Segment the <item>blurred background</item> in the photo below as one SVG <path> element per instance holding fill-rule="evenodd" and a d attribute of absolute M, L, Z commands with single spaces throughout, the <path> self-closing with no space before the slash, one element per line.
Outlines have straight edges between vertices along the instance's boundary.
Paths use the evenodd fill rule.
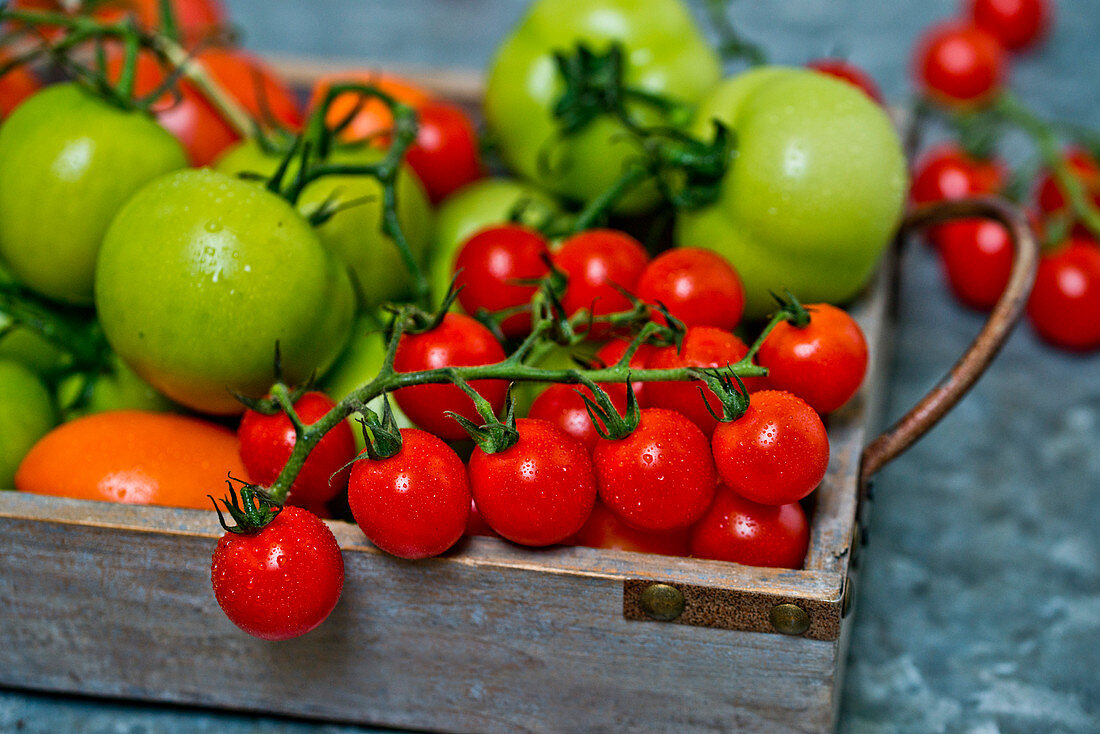
<path fill-rule="evenodd" d="M 1045 347 L 1022 325 L 985 378 L 930 436 L 881 474 L 856 599 L 855 626 L 841 710 L 840 732 L 969 733 L 1100 732 L 1100 468 L 1100 355 L 1079 357 Z M 336 60 L 337 65 L 484 68 L 496 44 L 524 10 L 525 0 L 224 0 L 248 47 L 265 55 Z M 827 55 L 841 55 L 870 72 L 892 104 L 905 105 L 911 100 L 910 55 L 918 35 L 933 22 L 958 13 L 959 0 L 755 0 L 733 3 L 732 17 L 744 36 L 765 46 L 772 61 L 797 65 Z M 0 691 L 0 732 L 267 732 L 351 734 L 369 729 L 268 718 Z M 980 327 L 983 318 L 952 300 L 928 248 L 911 246 L 905 260 L 894 367 L 890 376 L 888 414 L 899 417 L 953 362 Z M 1093 0 L 1059 0 L 1051 34 L 1041 49 L 1013 61 L 1011 86 L 1042 115 L 1100 127 L 1100 4 Z"/>

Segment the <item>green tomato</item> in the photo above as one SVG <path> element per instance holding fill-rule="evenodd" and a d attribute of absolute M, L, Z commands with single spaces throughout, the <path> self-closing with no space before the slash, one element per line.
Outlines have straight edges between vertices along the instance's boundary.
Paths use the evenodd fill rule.
<path fill-rule="evenodd" d="M 354 292 L 345 266 L 322 245 L 312 227 L 283 199 L 254 184 L 208 169 L 178 171 L 146 185 L 123 207 L 106 234 L 96 269 L 96 304 L 105 335 L 113 350 L 139 375 L 163 393 L 183 405 L 206 413 L 235 414 L 243 409 L 232 393 L 262 396 L 273 382 L 275 349 L 278 344 L 284 381 L 298 384 L 332 364 L 346 343 L 354 312 Z"/>
<path fill-rule="evenodd" d="M 454 261 L 460 248 L 470 236 L 486 227 L 507 222 L 518 206 L 522 206 L 520 219 L 524 224 L 537 225 L 547 218 L 562 213 L 554 198 L 528 183 L 502 178 L 486 178 L 468 185 L 444 200 L 437 211 L 435 241 L 430 271 L 432 294 L 436 303 L 441 302 L 449 287 L 453 276 Z"/>
<path fill-rule="evenodd" d="M 337 213 L 317 228 L 321 241 L 348 264 L 363 307 L 372 307 L 386 302 L 400 300 L 410 295 L 412 281 L 404 261 L 393 239 L 382 233 L 383 188 L 375 178 L 362 176 L 329 176 L 313 182 L 303 191 L 299 205 L 300 212 L 308 216 L 334 195 L 341 201 L 361 201 Z M 411 250 L 423 269 L 427 264 L 433 229 L 432 209 L 422 186 L 410 169 L 404 167 L 398 177 L 396 190 L 398 220 Z M 215 164 L 218 170 L 233 174 L 250 172 L 271 176 L 280 164 L 280 156 L 265 153 L 254 141 L 245 141 L 229 151 Z M 335 163 L 371 164 L 381 159 L 386 152 L 370 146 L 336 151 L 329 160 Z"/>
<path fill-rule="evenodd" d="M 106 368 L 102 373 L 93 375 L 75 374 L 68 376 L 60 382 L 56 390 L 57 399 L 64 421 L 86 415 L 114 410 L 138 410 L 158 412 L 174 411 L 177 406 L 139 376 L 112 353 Z"/>
<path fill-rule="evenodd" d="M 0 359 L 10 359 L 20 362 L 39 374 L 47 374 L 63 368 L 71 362 L 69 355 L 55 344 L 31 329 L 21 325 L 12 325 L 10 317 L 0 312 Z"/>
<path fill-rule="evenodd" d="M 66 303 L 85 305 L 93 302 L 93 278 L 96 256 L 105 232 L 114 215 L 136 190 L 152 179 L 187 165 L 186 155 L 178 142 L 146 114 L 118 109 L 74 84 L 57 84 L 28 99 L 0 126 L 0 256 L 20 282 L 41 294 Z"/>
<path fill-rule="evenodd" d="M 578 42 L 586 42 L 596 53 L 603 53 L 616 41 L 626 49 L 625 84 L 692 105 L 720 80 L 720 60 L 696 26 L 687 8 L 678 0 L 537 0 L 497 51 L 488 74 L 484 114 L 506 164 L 523 176 L 569 199 L 589 202 L 616 182 L 628 161 L 638 156 L 638 147 L 624 127 L 608 116 L 599 117 L 578 134 L 562 140 L 552 110 L 564 88 L 553 57 L 554 51 L 572 52 Z M 658 200 L 654 186 L 643 186 L 622 199 L 615 210 L 633 215 L 651 209 Z M 669 123 L 648 109 L 632 103 L 627 108 L 642 124 Z"/>
<path fill-rule="evenodd" d="M 883 251 L 896 232 L 903 210 L 908 184 L 906 162 L 897 132 L 883 110 L 853 86 L 809 70 L 763 67 L 727 80 L 702 102 L 697 114 L 695 133 L 706 134 L 713 118 L 722 121 L 736 133 L 737 144 L 718 202 L 706 208 L 678 214 L 675 237 L 678 245 L 708 248 L 725 255 L 741 275 L 746 289 L 746 318 L 761 317 L 775 307 L 771 293 L 793 292 L 801 301 L 842 303 L 854 297 L 866 285 Z"/>
<path fill-rule="evenodd" d="M 51 394 L 39 377 L 24 365 L 10 360 L 0 360 L 0 489 L 10 489 L 14 487 L 14 476 L 20 462 L 33 445 L 57 423 L 57 413 Z"/>

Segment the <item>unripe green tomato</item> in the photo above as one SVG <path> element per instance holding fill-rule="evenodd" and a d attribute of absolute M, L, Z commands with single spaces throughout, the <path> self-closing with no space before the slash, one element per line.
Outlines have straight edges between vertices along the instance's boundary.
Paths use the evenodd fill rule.
<path fill-rule="evenodd" d="M 47 297 L 70 304 L 89 305 L 93 300 L 93 278 L 96 256 L 106 230 L 116 212 L 145 183 L 165 173 L 187 166 L 186 156 L 180 144 L 145 113 L 120 110 L 74 84 L 56 84 L 27 99 L 0 127 L 0 257 L 22 284 Z"/>
<path fill-rule="evenodd" d="M 307 217 L 335 194 L 338 201 L 352 202 L 362 200 L 336 214 L 317 228 L 321 241 L 348 264 L 364 308 L 407 298 L 411 293 L 412 281 L 406 264 L 392 238 L 382 233 L 383 187 L 373 176 L 325 176 L 307 186 L 299 200 L 299 210 Z M 398 220 L 410 249 L 422 268 L 426 269 L 433 230 L 433 213 L 423 187 L 410 169 L 404 166 L 398 177 L 396 190 Z M 228 151 L 215 165 L 218 170 L 231 174 L 251 172 L 269 176 L 275 172 L 281 159 L 278 155 L 264 153 L 255 141 L 244 141 Z M 385 155 L 385 151 L 371 147 L 336 150 L 329 159 L 331 163 L 374 164 Z"/>
<path fill-rule="evenodd" d="M 538 225 L 547 218 L 562 213 L 559 205 L 551 196 L 534 186 L 517 180 L 498 178 L 481 179 L 461 189 L 442 201 L 437 212 L 435 238 L 430 274 L 434 302 L 440 303 L 445 295 L 453 277 L 454 262 L 459 250 L 468 239 L 483 228 L 508 222 L 512 214 L 520 207 L 520 222 L 530 225 Z"/>
<path fill-rule="evenodd" d="M 484 116 L 498 142 L 501 155 L 510 169 L 566 198 L 588 202 L 609 188 L 619 177 L 628 161 L 638 156 L 638 146 L 624 126 L 609 116 L 601 116 L 576 134 L 562 140 L 553 110 L 564 88 L 553 54 L 557 52 L 572 53 L 579 41 L 589 45 L 594 52 L 605 53 L 614 41 L 625 47 L 625 84 L 692 105 L 720 80 L 720 59 L 697 27 L 685 5 L 678 0 L 537 0 L 497 51 L 488 72 Z M 634 215 L 651 209 L 658 201 L 656 188 L 648 184 L 635 190 L 621 200 L 614 210 Z M 626 107 L 638 122 L 649 125 L 670 123 L 650 108 L 631 102 Z"/>
<path fill-rule="evenodd" d="M 284 381 L 297 384 L 326 369 L 342 351 L 350 332 L 354 311 L 354 293 L 345 265 L 323 246 L 310 225 L 285 200 L 251 183 L 206 168 L 172 173 L 145 186 L 121 210 L 105 236 L 96 271 L 96 305 L 103 330 L 112 348 L 135 372 L 174 401 L 201 412 L 232 415 L 244 409 L 232 393 L 262 397 L 274 380 L 275 352 L 278 344 Z"/>
<path fill-rule="evenodd" d="M 52 396 L 39 377 L 24 365 L 11 360 L 0 360 L 0 489 L 10 489 L 14 487 L 14 476 L 19 463 L 32 446 L 57 423 L 57 413 Z"/>
<path fill-rule="evenodd" d="M 700 210 L 679 212 L 675 234 L 678 245 L 711 249 L 727 257 L 740 274 L 746 289 L 746 318 L 762 317 L 775 307 L 771 294 L 789 290 L 804 302 L 844 303 L 865 287 L 881 255 L 896 232 L 902 215 L 908 186 L 906 162 L 898 134 L 883 109 L 849 84 L 809 70 L 764 66 L 726 80 L 701 102 L 693 131 L 700 135 L 709 134 L 712 119 L 720 120 L 736 133 L 736 145 L 718 202 Z"/>
<path fill-rule="evenodd" d="M 65 421 L 86 415 L 115 410 L 138 410 L 158 412 L 174 411 L 177 406 L 139 376 L 113 353 L 104 372 L 92 375 L 74 374 L 68 376 L 59 383 L 56 390 L 57 401 Z"/>
<path fill-rule="evenodd" d="M 11 326 L 11 318 L 0 312 L 0 359 L 11 359 L 26 365 L 35 372 L 41 374 L 52 372 L 69 364 L 71 360 L 68 354 L 57 346 L 31 329 L 21 325 Z"/>

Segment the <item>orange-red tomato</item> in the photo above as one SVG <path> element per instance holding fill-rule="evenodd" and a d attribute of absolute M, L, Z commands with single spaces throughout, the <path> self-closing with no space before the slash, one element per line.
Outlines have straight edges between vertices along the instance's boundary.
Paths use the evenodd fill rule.
<path fill-rule="evenodd" d="M 388 133 L 393 128 L 393 117 L 387 105 L 377 98 L 361 99 L 359 94 L 347 93 L 338 96 L 333 101 L 326 116 L 326 122 L 329 126 L 336 127 L 352 114 L 354 119 L 343 130 L 341 138 L 348 141 L 363 140 Z M 314 86 L 309 106 L 312 110 L 319 105 L 332 86 L 342 83 L 353 83 L 372 86 L 414 109 L 418 109 L 433 99 L 429 92 L 399 77 L 376 71 L 352 71 L 320 77 Z"/>
<path fill-rule="evenodd" d="M 17 470 L 15 483 L 18 490 L 30 493 L 133 504 L 161 505 L 211 510 L 208 494 L 223 495 L 228 474 L 243 480 L 249 479 L 239 456 L 235 434 L 227 428 L 196 418 L 174 414 L 137 411 L 115 411 L 90 415 L 61 425 L 42 438 L 25 457 Z"/>
<path fill-rule="evenodd" d="M 185 45 L 191 46 L 228 26 L 227 14 L 220 0 L 172 0 L 176 24 Z M 152 29 L 161 27 L 160 0 L 107 0 L 97 4 L 91 15 L 98 20 L 110 22 L 119 20 L 129 14 L 133 16 L 138 26 L 144 29 Z M 15 0 L 11 5 L 17 9 L 52 12 L 66 12 L 66 4 L 55 0 Z M 57 33 L 57 28 L 42 29 L 48 38 Z"/>
<path fill-rule="evenodd" d="M 34 75 L 28 70 L 22 67 L 16 67 L 0 77 L 0 119 L 6 117 L 25 99 L 37 91 L 40 85 Z M 0 66 L 7 61 L 5 55 L 0 52 Z"/>

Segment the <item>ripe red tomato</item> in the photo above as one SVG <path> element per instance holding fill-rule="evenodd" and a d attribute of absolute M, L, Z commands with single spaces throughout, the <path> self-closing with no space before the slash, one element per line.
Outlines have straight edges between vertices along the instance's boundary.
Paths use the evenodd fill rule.
<path fill-rule="evenodd" d="M 1100 247 L 1095 240 L 1073 235 L 1067 245 L 1056 251 L 1044 255 L 1040 260 L 1034 287 L 1028 301 L 1027 313 L 1031 324 L 1040 337 L 1057 346 L 1074 351 L 1089 351 L 1100 348 Z"/>
<path fill-rule="evenodd" d="M 748 352 L 748 348 L 740 338 L 728 331 L 708 326 L 697 326 L 687 328 L 678 353 L 675 346 L 660 348 L 649 360 L 648 367 L 652 369 L 670 369 L 686 367 L 724 367 L 737 362 Z M 645 386 L 644 405 L 678 411 L 695 423 L 709 438 L 718 422 L 706 407 L 708 402 L 715 414 L 722 415 L 722 402 L 700 381 L 682 381 L 678 382 L 653 382 Z M 762 385 L 762 378 L 745 378 L 744 383 L 749 390 L 759 389 Z M 701 386 L 706 397 L 706 403 L 700 393 Z"/>
<path fill-rule="evenodd" d="M 797 569 L 802 567 L 809 543 L 810 533 L 809 523 L 800 504 L 796 502 L 782 505 L 764 505 L 747 500 L 720 484 L 715 499 L 703 518 L 691 529 L 690 550 L 693 557 L 727 561 L 753 566 Z"/>
<path fill-rule="evenodd" d="M 1014 260 L 1014 250 L 1008 230 L 998 222 L 980 219 L 968 219 L 942 225 L 938 235 L 938 250 L 943 268 L 951 289 L 960 301 L 971 308 L 983 311 L 992 309 L 1008 284 Z"/>
<path fill-rule="evenodd" d="M 293 483 L 286 503 L 309 509 L 317 514 L 325 515 L 323 508 L 326 503 L 346 488 L 350 470 L 347 466 L 356 456 L 355 438 L 351 426 L 343 420 L 325 435 L 310 453 Z M 288 416 L 282 411 L 269 416 L 253 410 L 246 410 L 237 431 L 240 447 L 241 458 L 253 482 L 269 488 L 284 467 L 296 442 L 295 429 Z M 314 423 L 334 407 L 335 403 L 325 394 L 318 392 L 306 392 L 294 404 L 295 411 L 306 426 Z"/>
<path fill-rule="evenodd" d="M 975 25 L 996 37 L 1004 48 L 1016 51 L 1024 50 L 1033 46 L 1043 38 L 1050 24 L 1051 8 L 1048 0 L 969 0 L 969 16 Z"/>
<path fill-rule="evenodd" d="M 845 311 L 829 304 L 806 305 L 811 323 L 801 328 L 784 321 L 780 323 L 768 334 L 758 353 L 757 362 L 770 370 L 766 382 L 770 388 L 787 391 L 804 400 L 820 414 L 830 413 L 845 404 L 859 390 L 868 366 L 868 348 L 861 328 Z"/>
<path fill-rule="evenodd" d="M 487 328 L 469 316 L 448 312 L 438 326 L 424 333 L 403 335 L 400 340 L 394 362 L 396 372 L 411 372 L 453 367 L 494 364 L 505 359 L 505 351 Z M 461 425 L 444 412 L 452 411 L 480 425 L 484 421 L 476 411 L 473 401 L 459 387 L 449 384 L 427 384 L 402 388 L 394 393 L 394 398 L 407 417 L 419 427 L 446 440 L 461 440 L 469 437 Z M 508 388 L 507 382 L 500 380 L 476 380 L 469 384 L 499 412 L 504 404 Z"/>
<path fill-rule="evenodd" d="M 325 620 L 337 603 L 343 586 L 344 564 L 336 539 L 322 520 L 306 510 L 292 506 L 283 508 L 273 520 L 258 532 L 247 534 L 224 533 L 212 556 L 211 577 L 214 593 L 219 605 L 230 620 L 248 634 L 267 640 L 285 640 L 300 636 L 312 630 Z"/>
<path fill-rule="evenodd" d="M 698 427 L 681 413 L 659 408 L 645 408 L 640 411 L 640 420 L 635 430 L 623 439 L 600 439 L 593 451 L 593 462 L 601 501 L 627 523 L 642 530 L 665 531 L 686 528 L 701 517 L 713 498 L 717 481 L 714 464 L 706 438 Z"/>
<path fill-rule="evenodd" d="M 805 65 L 809 68 L 847 82 L 864 92 L 867 96 L 880 105 L 884 103 L 884 99 L 876 82 L 866 71 L 846 60 L 833 58 L 812 60 Z"/>
<path fill-rule="evenodd" d="M 583 308 L 598 316 L 631 310 L 632 305 L 629 299 L 617 290 L 615 286 L 632 293 L 648 262 L 648 255 L 640 243 L 626 233 L 605 229 L 596 229 L 580 233 L 567 239 L 553 256 L 554 264 L 568 276 L 568 284 L 561 302 L 567 314 L 573 315 Z M 591 336 L 596 339 L 605 337 L 610 331 L 605 324 L 595 324 Z"/>
<path fill-rule="evenodd" d="M 482 230 L 469 239 L 460 249 L 455 260 L 454 271 L 459 303 L 468 314 L 475 314 L 481 309 L 494 313 L 528 304 L 538 289 L 537 285 L 521 285 L 519 281 L 530 281 L 545 277 L 549 272 L 549 249 L 545 240 L 537 231 L 520 225 L 501 225 Z M 517 337 L 529 333 L 531 326 L 531 313 L 518 313 L 507 317 L 500 324 L 501 331 L 507 337 Z"/>
<path fill-rule="evenodd" d="M 725 485 L 745 498 L 762 504 L 779 505 L 796 502 L 811 493 L 825 477 L 829 459 L 829 444 L 826 430 L 817 412 L 806 402 L 790 393 L 774 390 L 764 390 L 752 395 L 748 409 L 738 420 L 718 424 L 712 439 L 713 455 L 720 479 Z"/>
<path fill-rule="evenodd" d="M 569 544 L 587 547 L 611 549 L 671 556 L 689 556 L 689 530 L 676 530 L 665 532 L 647 532 L 630 526 L 601 503 L 597 502 L 584 526 L 573 537 L 568 540 Z"/>
<path fill-rule="evenodd" d="M 352 468 L 348 491 L 349 504 L 356 522 L 370 541 L 385 552 L 405 559 L 418 559 L 439 555 L 451 547 L 465 533 L 471 510 L 471 493 L 465 466 L 453 449 L 436 436 L 416 429 L 401 429 L 402 446 L 399 452 L 389 458 L 374 460 L 362 455 Z"/>
<path fill-rule="evenodd" d="M 578 390 L 592 397 L 591 392 L 585 387 L 566 384 L 550 384 L 534 400 L 528 413 L 528 417 L 547 421 L 557 426 L 580 443 L 590 452 L 599 440 L 599 436 L 588 414 L 584 400 Z M 625 391 L 619 400 L 612 395 L 612 400 L 621 413 L 625 411 Z"/>
<path fill-rule="evenodd" d="M 1085 150 L 1078 148 L 1071 148 L 1065 152 L 1064 157 L 1070 172 L 1079 180 L 1094 206 L 1100 206 L 1100 164 Z M 1051 173 L 1047 172 L 1040 178 L 1036 193 L 1036 200 L 1041 211 L 1049 217 L 1065 215 L 1068 204 L 1068 199 Z M 1074 228 L 1078 233 L 1088 236 L 1088 231 L 1078 222 Z"/>
<path fill-rule="evenodd" d="M 1008 175 L 1003 163 L 995 159 L 983 160 L 971 156 L 953 142 L 936 146 L 923 154 L 915 169 L 910 191 L 911 201 L 916 204 L 961 199 L 978 195 L 998 193 L 1004 186 Z"/>
<path fill-rule="evenodd" d="M 35 76 L 27 69 L 23 67 L 15 67 L 0 77 L 0 119 L 7 117 L 22 101 L 36 92 L 40 86 Z M 0 52 L 0 66 L 8 60 L 4 54 Z"/>
<path fill-rule="evenodd" d="M 919 40 L 915 54 L 914 76 L 921 91 L 936 102 L 951 107 L 979 107 L 991 101 L 1000 91 L 1007 75 L 1007 60 L 1005 52 L 996 37 L 984 30 L 959 21 L 948 21 L 931 26 Z"/>
<path fill-rule="evenodd" d="M 431 101 L 418 108 L 419 126 L 416 141 L 407 151 L 406 159 L 424 185 L 432 203 L 437 204 L 451 193 L 485 175 L 485 168 L 481 158 L 476 129 L 468 115 L 458 106 L 444 102 Z"/>
<path fill-rule="evenodd" d="M 174 11 L 176 23 L 185 46 L 192 47 L 228 26 L 227 15 L 220 0 L 172 0 L 171 4 Z M 132 16 L 140 28 L 147 30 L 158 29 L 162 26 L 159 0 L 105 0 L 94 3 L 90 16 L 102 22 L 117 22 L 128 16 Z M 12 8 L 70 13 L 75 4 L 82 13 L 91 3 L 75 3 L 58 0 L 14 0 Z M 41 29 L 47 38 L 52 38 L 57 34 L 58 28 Z"/>
<path fill-rule="evenodd" d="M 646 266 L 637 284 L 636 295 L 645 302 L 652 304 L 662 303 L 673 316 L 688 326 L 705 325 L 732 331 L 740 320 L 745 306 L 745 293 L 743 285 L 736 271 L 725 257 L 709 250 L 683 247 L 665 251 Z M 664 316 L 655 313 L 654 319 L 664 324 Z"/>
<path fill-rule="evenodd" d="M 515 423 L 520 438 L 515 445 L 501 452 L 489 454 L 477 447 L 469 460 L 470 482 L 474 500 L 482 517 L 493 530 L 508 540 L 528 546 L 546 546 L 561 542 L 577 532 L 585 523 L 595 503 L 597 490 L 591 462 L 585 448 L 556 425 L 542 420 L 520 418 Z"/>
<path fill-rule="evenodd" d="M 208 74 L 257 121 L 272 119 L 291 129 L 297 129 L 301 122 L 297 101 L 289 87 L 260 59 L 240 49 L 209 47 L 198 52 L 193 60 L 201 64 Z M 178 86 L 179 97 L 166 93 L 154 106 L 153 111 L 159 123 L 183 143 L 192 164 L 197 167 L 211 164 L 223 151 L 242 139 L 212 103 L 189 81 L 181 80 Z M 163 83 L 166 73 L 152 55 L 141 53 L 136 68 L 135 92 L 139 95 L 151 94 Z M 108 76 L 117 81 L 121 71 L 123 56 L 117 50 L 108 57 Z"/>

